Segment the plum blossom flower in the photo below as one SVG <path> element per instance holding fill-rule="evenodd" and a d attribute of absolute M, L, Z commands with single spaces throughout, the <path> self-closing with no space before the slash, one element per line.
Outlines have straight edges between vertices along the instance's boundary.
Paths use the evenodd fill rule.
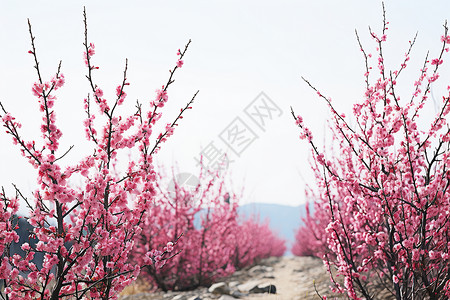
<path fill-rule="evenodd" d="M 450 36 L 448 35 L 444 36 L 441 36 L 441 41 L 446 43 L 450 43 Z"/>
<path fill-rule="evenodd" d="M 437 73 L 428 78 L 428 80 L 430 83 L 435 81 L 439 78 L 439 74 Z"/>
<path fill-rule="evenodd" d="M 98 87 L 97 88 L 96 86 L 94 95 L 99 98 L 103 97 L 103 90 Z"/>
<path fill-rule="evenodd" d="M 397 284 L 399 282 L 399 278 L 395 275 L 393 275 L 393 282 Z"/>
<path fill-rule="evenodd" d="M 4 116 L 3 114 L 2 121 L 5 123 L 13 121 L 14 119 L 10 113 L 6 113 Z"/>
<path fill-rule="evenodd" d="M 163 85 L 162 89 L 157 89 L 156 92 L 157 93 L 156 100 L 162 102 L 167 102 L 168 100 L 168 98 L 167 91 L 164 90 L 164 86 Z"/>
<path fill-rule="evenodd" d="M 42 97 L 42 94 L 44 90 L 44 85 L 39 83 L 34 83 L 33 87 L 32 88 L 33 95 L 37 97 Z"/>
<path fill-rule="evenodd" d="M 63 86 L 65 82 L 65 78 L 63 74 L 59 74 L 59 76 L 55 77 L 52 79 L 52 83 L 54 84 L 54 89 L 56 90 Z"/>
<path fill-rule="evenodd" d="M 173 242 L 168 242 L 166 247 L 165 248 L 164 247 L 165 251 L 169 252 L 169 253 L 173 251 L 174 247 L 174 246 Z"/>
<path fill-rule="evenodd" d="M 28 243 L 24 243 L 23 245 L 22 243 L 21 249 L 25 251 L 27 251 L 31 249 L 29 244 Z"/>
<path fill-rule="evenodd" d="M 444 62 L 442 61 L 444 60 L 438 58 L 434 59 L 431 61 L 431 65 L 440 65 Z"/>

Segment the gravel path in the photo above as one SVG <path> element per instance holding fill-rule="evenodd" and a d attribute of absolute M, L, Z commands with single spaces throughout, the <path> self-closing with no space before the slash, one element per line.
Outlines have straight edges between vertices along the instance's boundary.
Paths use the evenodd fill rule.
<path fill-rule="evenodd" d="M 266 294 L 251 294 L 248 296 L 240 299 L 271 299 L 290 300 L 313 299 L 320 299 L 315 290 L 314 285 L 315 284 L 317 291 L 322 295 L 327 295 L 329 298 L 331 294 L 329 289 L 330 279 L 322 262 L 320 259 L 308 257 L 284 257 L 274 264 L 273 263 L 274 270 L 273 274 L 275 278 L 268 280 L 268 281 L 276 286 L 277 290 L 277 294 L 272 295 Z M 331 295 L 334 297 L 344 299 L 343 295 Z"/>

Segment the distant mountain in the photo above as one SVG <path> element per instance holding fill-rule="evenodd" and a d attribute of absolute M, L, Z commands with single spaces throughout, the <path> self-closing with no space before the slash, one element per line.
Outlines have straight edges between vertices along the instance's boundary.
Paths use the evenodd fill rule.
<path fill-rule="evenodd" d="M 290 248 L 295 238 L 295 232 L 303 222 L 300 219 L 306 215 L 305 205 L 295 206 L 291 206 L 275 204 L 261 203 L 251 203 L 240 206 L 238 209 L 239 214 L 249 217 L 253 215 L 259 216 L 260 220 L 262 221 L 268 218 L 270 223 L 270 228 L 287 241 L 287 247 L 288 249 L 285 255 L 291 255 Z"/>

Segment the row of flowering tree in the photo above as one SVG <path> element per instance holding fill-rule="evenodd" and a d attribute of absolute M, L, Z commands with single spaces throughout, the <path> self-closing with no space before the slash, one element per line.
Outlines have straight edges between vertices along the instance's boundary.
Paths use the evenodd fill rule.
<path fill-rule="evenodd" d="M 297 240 L 293 250 L 296 255 L 315 255 L 323 259 L 331 274 L 339 274 L 339 278 L 331 275 L 334 290 L 345 293 L 352 299 L 376 299 L 382 289 L 396 299 L 448 299 L 450 295 L 450 190 L 450 128 L 447 120 L 450 109 L 450 94 L 445 94 L 440 100 L 436 114 L 429 122 L 424 108 L 430 101 L 431 86 L 436 83 L 450 42 L 446 23 L 439 51 L 431 57 L 427 56 L 413 86 L 412 94 L 400 97 L 396 83 L 408 64 L 410 52 L 415 40 L 411 41 L 402 64 L 395 70 L 389 71 L 385 65 L 383 48 L 386 41 L 387 23 L 384 18 L 382 33 L 378 35 L 369 31 L 376 45 L 376 53 L 373 58 L 360 44 L 366 67 L 364 78 L 366 90 L 362 102 L 354 105 L 352 119 L 337 112 L 330 99 L 306 82 L 330 108 L 334 152 L 321 151 L 311 132 L 304 123 L 301 117 L 292 113 L 301 132 L 301 138 L 310 144 L 313 156 L 312 168 L 315 174 L 317 188 L 313 188 L 314 212 L 304 218 L 305 224 L 297 233 Z M 374 59 L 376 67 L 370 68 Z"/>
<path fill-rule="evenodd" d="M 94 63 L 95 45 L 88 41 L 86 12 L 84 12 L 85 35 L 84 48 L 84 59 L 87 69 L 87 81 L 91 91 L 84 100 L 85 116 L 84 129 L 92 147 L 91 153 L 77 163 L 63 165 L 63 159 L 71 149 L 61 149 L 60 144 L 62 133 L 58 126 L 55 108 L 56 92 L 66 83 L 60 63 L 54 76 L 48 80 L 42 75 L 30 23 L 31 48 L 29 52 L 34 62 L 38 80 L 31 86 L 37 107 L 42 116 L 41 138 L 35 141 L 22 136 L 20 124 L 6 106 L 0 103 L 0 116 L 3 126 L 17 148 L 36 170 L 38 187 L 29 198 L 17 188 L 15 195 L 6 195 L 5 191 L 0 191 L 0 278 L 5 291 L 0 296 L 4 299 L 116 299 L 119 292 L 135 279 L 144 265 L 131 264 L 128 259 L 134 247 L 134 239 L 140 232 L 148 210 L 153 207 L 156 191 L 153 157 L 165 140 L 171 135 L 182 114 L 191 107 L 196 93 L 172 123 L 167 124 L 159 135 L 152 132 L 155 124 L 161 117 L 161 111 L 168 99 L 168 89 L 174 81 L 173 76 L 182 65 L 189 42 L 183 50 L 178 50 L 176 64 L 170 71 L 169 78 L 154 98 L 136 106 L 135 114 L 121 115 L 119 111 L 126 98 L 128 85 L 126 61 L 122 81 L 118 84 L 113 97 L 106 97 L 94 76 L 99 67 Z M 19 199 L 25 201 L 30 212 L 27 221 L 34 227 L 29 238 L 37 240 L 36 246 L 26 242 L 21 246 L 26 255 L 13 254 L 9 251 L 11 244 L 18 241 L 18 235 L 14 230 L 18 223 L 15 215 L 18 210 Z M 127 168 L 118 170 L 118 155 L 134 151 Z M 42 265 L 34 264 L 33 257 L 40 252 L 44 257 Z M 156 263 L 153 249 L 149 249 L 147 263 Z M 169 258 L 169 250 L 165 250 L 157 259 Z"/>
<path fill-rule="evenodd" d="M 200 183 L 194 188 L 189 188 L 176 184 L 170 192 L 165 192 L 162 188 L 160 194 L 145 219 L 142 233 L 137 238 L 135 251 L 130 260 L 139 265 L 148 265 L 141 271 L 145 281 L 155 288 L 159 288 L 163 290 L 187 290 L 202 286 L 208 286 L 218 278 L 231 274 L 236 270 L 256 263 L 262 259 L 273 256 L 282 256 L 286 250 L 285 241 L 276 236 L 271 230 L 267 221 L 262 223 L 255 217 L 245 219 L 238 215 L 238 201 L 235 195 L 225 191 L 223 180 L 213 180 L 217 177 L 208 177 L 203 172 L 200 176 Z M 157 256 L 157 264 L 151 264 L 146 262 L 149 258 L 144 254 L 153 249 L 161 249 L 169 246 L 173 257 L 165 261 L 160 261 L 158 256 L 163 252 L 156 250 L 153 256 Z M 168 240 L 173 240 L 177 243 L 166 246 Z"/>

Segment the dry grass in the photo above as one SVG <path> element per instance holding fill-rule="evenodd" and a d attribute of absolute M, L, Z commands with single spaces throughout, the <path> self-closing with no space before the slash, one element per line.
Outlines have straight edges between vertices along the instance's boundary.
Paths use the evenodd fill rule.
<path fill-rule="evenodd" d="M 152 291 L 151 287 L 145 280 L 140 277 L 138 277 L 138 279 L 132 284 L 124 288 L 124 289 L 120 294 L 120 296 L 124 296 L 137 294 L 142 293 L 147 293 Z"/>

